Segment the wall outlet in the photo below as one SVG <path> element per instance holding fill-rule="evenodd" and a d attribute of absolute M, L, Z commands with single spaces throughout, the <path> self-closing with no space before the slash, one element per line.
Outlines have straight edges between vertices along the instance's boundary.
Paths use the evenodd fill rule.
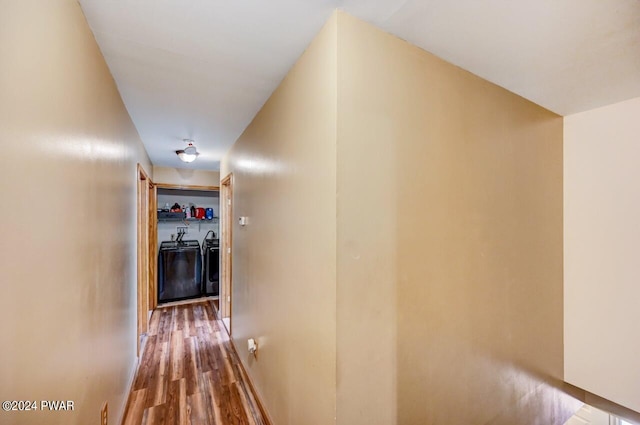
<path fill-rule="evenodd" d="M 188 227 L 178 227 L 176 228 L 178 235 L 179 233 L 188 234 Z"/>
<path fill-rule="evenodd" d="M 248 340 L 248 351 L 255 356 L 258 348 L 256 341 L 252 338 L 251 338 L 249 339 Z"/>
<path fill-rule="evenodd" d="M 108 425 L 108 403 L 105 401 L 102 407 L 101 412 L 101 420 L 100 425 Z"/>

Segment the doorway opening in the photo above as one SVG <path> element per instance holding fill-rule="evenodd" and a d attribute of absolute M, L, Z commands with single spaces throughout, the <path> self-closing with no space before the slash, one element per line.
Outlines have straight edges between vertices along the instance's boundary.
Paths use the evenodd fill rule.
<path fill-rule="evenodd" d="M 222 277 L 220 303 L 220 316 L 230 336 L 232 329 L 232 260 L 233 198 L 233 176 L 229 173 L 221 182 L 221 207 L 222 227 L 221 231 L 222 263 Z"/>
<path fill-rule="evenodd" d="M 156 184 L 157 235 L 154 250 L 157 263 L 157 276 L 154 294 L 157 305 L 204 298 L 209 298 L 217 309 L 220 288 L 219 267 L 220 262 L 219 253 L 219 186 L 179 186 L 163 184 Z"/>

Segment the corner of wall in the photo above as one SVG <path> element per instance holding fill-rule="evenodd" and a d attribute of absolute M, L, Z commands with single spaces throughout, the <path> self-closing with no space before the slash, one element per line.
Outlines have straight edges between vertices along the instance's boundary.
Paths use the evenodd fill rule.
<path fill-rule="evenodd" d="M 234 227 L 233 268 L 233 338 L 240 347 L 246 338 L 255 338 L 261 347 L 260 361 L 242 362 L 266 408 L 275 422 L 331 424 L 335 421 L 336 386 L 335 359 L 336 316 L 335 312 L 336 184 L 336 16 L 335 12 L 225 156 L 221 164 L 222 176 L 233 173 L 233 215 L 248 216 L 250 224 L 242 228 Z M 274 238 L 278 240 L 277 249 L 267 249 L 274 244 Z"/>

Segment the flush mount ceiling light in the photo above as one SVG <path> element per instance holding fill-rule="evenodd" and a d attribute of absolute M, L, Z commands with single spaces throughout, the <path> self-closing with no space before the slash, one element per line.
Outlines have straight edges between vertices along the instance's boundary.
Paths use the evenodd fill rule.
<path fill-rule="evenodd" d="M 186 163 L 192 162 L 197 158 L 199 154 L 196 148 L 193 144 L 193 140 L 187 139 L 183 141 L 189 145 L 183 150 L 176 150 L 176 153 L 180 160 Z"/>

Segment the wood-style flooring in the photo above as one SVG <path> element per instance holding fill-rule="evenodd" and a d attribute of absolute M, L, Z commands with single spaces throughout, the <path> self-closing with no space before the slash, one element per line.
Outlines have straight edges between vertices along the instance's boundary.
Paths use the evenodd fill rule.
<path fill-rule="evenodd" d="M 211 302 L 198 303 L 161 308 L 154 310 L 146 343 L 134 381 L 123 423 L 125 425 L 246 425 L 268 425 L 256 400 L 222 323 L 217 320 Z"/>

